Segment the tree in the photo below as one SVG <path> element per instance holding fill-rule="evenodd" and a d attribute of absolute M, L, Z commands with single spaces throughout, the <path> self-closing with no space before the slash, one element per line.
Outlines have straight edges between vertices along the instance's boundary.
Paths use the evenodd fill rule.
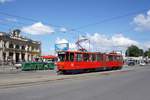
<path fill-rule="evenodd" d="M 139 56 L 143 56 L 144 54 L 144 53 L 143 49 L 139 49 Z"/>
<path fill-rule="evenodd" d="M 138 48 L 137 46 L 133 45 L 131 45 L 131 47 L 130 45 L 126 51 L 126 56 L 132 57 L 136 57 L 143 56 L 143 50 Z"/>
<path fill-rule="evenodd" d="M 150 47 L 148 50 L 144 52 L 144 57 L 146 57 L 150 58 Z"/>

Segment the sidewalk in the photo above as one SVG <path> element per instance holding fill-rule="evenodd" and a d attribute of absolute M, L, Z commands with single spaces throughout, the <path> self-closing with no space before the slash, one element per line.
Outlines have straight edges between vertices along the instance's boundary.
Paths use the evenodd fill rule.
<path fill-rule="evenodd" d="M 12 86 L 10 85 L 15 85 L 28 84 L 42 82 L 52 81 L 59 80 L 68 79 L 82 77 L 91 76 L 95 76 L 99 74 L 105 75 L 109 73 L 111 73 L 123 71 L 133 70 L 135 69 L 142 68 L 138 66 L 139 67 L 131 66 L 133 67 L 128 66 L 124 66 L 122 70 L 107 71 L 103 72 L 99 72 L 87 73 L 83 74 L 71 75 L 58 75 L 55 73 L 56 72 L 51 70 L 43 71 L 28 72 L 24 72 L 13 74 L 0 74 L 0 88 L 1 86 L 3 87 Z"/>
<path fill-rule="evenodd" d="M 55 72 L 47 71 L 37 71 L 35 72 L 24 72 L 13 74 L 0 74 L 0 87 L 3 86 L 1 87 L 5 86 L 3 87 L 7 86 L 6 87 L 8 86 L 15 85 L 28 84 L 40 82 L 52 81 L 53 80 L 58 80 L 62 78 L 68 77 L 70 75 L 58 75 L 53 73 Z"/>

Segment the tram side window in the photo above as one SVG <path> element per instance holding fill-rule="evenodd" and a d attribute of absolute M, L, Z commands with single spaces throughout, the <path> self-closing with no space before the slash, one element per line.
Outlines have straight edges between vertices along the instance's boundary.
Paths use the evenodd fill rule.
<path fill-rule="evenodd" d="M 58 54 L 59 60 L 61 61 L 65 61 L 65 54 Z"/>
<path fill-rule="evenodd" d="M 122 61 L 122 57 L 121 56 L 117 56 L 116 59 L 118 61 Z"/>
<path fill-rule="evenodd" d="M 74 61 L 74 53 L 70 53 L 70 61 Z"/>
<path fill-rule="evenodd" d="M 109 57 L 107 55 L 105 59 L 107 60 L 105 61 L 109 61 Z"/>
<path fill-rule="evenodd" d="M 120 61 L 123 61 L 123 57 L 121 55 L 120 57 Z"/>
<path fill-rule="evenodd" d="M 121 61 L 120 56 L 115 56 L 115 61 L 120 61 L 120 59 Z"/>
<path fill-rule="evenodd" d="M 97 61 L 102 61 L 103 59 L 103 55 L 99 54 L 97 54 L 96 57 Z"/>
<path fill-rule="evenodd" d="M 113 56 L 113 60 L 115 61 L 119 61 L 118 60 L 117 56 Z"/>
<path fill-rule="evenodd" d="M 77 61 L 82 61 L 82 54 L 77 54 Z"/>
<path fill-rule="evenodd" d="M 85 61 L 89 61 L 89 56 L 90 58 L 89 54 L 85 54 L 87 53 L 83 54 L 83 60 Z"/>
<path fill-rule="evenodd" d="M 109 61 L 113 61 L 113 56 L 111 55 L 108 56 Z"/>
<path fill-rule="evenodd" d="M 92 61 L 95 61 L 96 59 L 96 55 L 94 54 L 92 54 Z"/>

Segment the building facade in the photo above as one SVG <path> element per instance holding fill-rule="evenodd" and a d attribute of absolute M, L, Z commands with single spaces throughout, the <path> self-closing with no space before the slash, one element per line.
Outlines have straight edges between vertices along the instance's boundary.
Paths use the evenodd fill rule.
<path fill-rule="evenodd" d="M 15 29 L 17 30 L 14 30 L 10 33 L 0 32 L 0 63 L 5 62 L 11 62 L 15 63 L 25 61 L 32 61 L 34 57 L 40 56 L 41 54 L 41 43 L 37 41 L 32 40 L 24 37 L 20 35 L 21 31 L 19 29 Z"/>

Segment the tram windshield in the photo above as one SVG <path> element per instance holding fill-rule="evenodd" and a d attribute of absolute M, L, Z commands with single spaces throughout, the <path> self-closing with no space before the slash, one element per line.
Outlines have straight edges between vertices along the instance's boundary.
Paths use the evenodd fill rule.
<path fill-rule="evenodd" d="M 64 52 L 59 52 L 58 55 L 59 61 L 74 61 L 74 53 Z"/>
<path fill-rule="evenodd" d="M 66 56 L 65 52 L 59 52 L 58 55 L 59 61 L 65 61 L 65 54 Z"/>

